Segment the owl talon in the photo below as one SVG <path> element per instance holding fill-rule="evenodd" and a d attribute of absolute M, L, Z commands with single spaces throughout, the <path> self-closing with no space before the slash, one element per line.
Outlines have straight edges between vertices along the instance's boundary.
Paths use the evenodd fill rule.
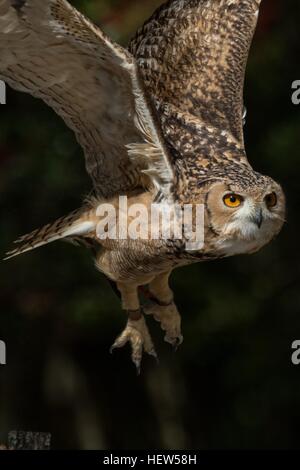
<path fill-rule="evenodd" d="M 183 340 L 183 336 L 181 334 L 177 337 L 172 337 L 167 335 L 166 334 L 164 338 L 165 342 L 170 343 L 173 348 L 174 352 L 177 352 L 178 349 L 181 344 L 182 344 Z"/>
<path fill-rule="evenodd" d="M 181 345 L 183 341 L 183 337 L 181 333 L 181 318 L 176 306 L 174 302 L 172 302 L 168 305 L 164 306 L 160 305 L 156 302 L 152 301 L 148 301 L 143 308 L 144 312 L 148 315 L 152 315 L 156 321 L 160 322 L 162 330 L 166 332 L 164 340 L 173 346 L 176 351 L 180 345 Z"/>
<path fill-rule="evenodd" d="M 123 347 L 128 341 L 131 345 L 132 351 L 131 357 L 132 361 L 136 367 L 138 375 L 140 374 L 141 364 L 143 352 L 145 352 L 154 357 L 157 361 L 158 359 L 150 334 L 143 316 L 137 320 L 129 319 L 126 327 L 123 332 L 119 335 L 110 349 L 111 354 L 115 349 Z"/>

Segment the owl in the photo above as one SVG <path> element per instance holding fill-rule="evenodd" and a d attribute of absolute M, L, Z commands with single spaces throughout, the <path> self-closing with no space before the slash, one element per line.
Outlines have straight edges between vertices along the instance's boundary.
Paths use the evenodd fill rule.
<path fill-rule="evenodd" d="M 160 323 L 166 341 L 176 347 L 182 342 L 181 320 L 169 282 L 170 275 L 175 268 L 193 263 L 255 252 L 271 241 L 281 230 L 285 216 L 285 197 L 280 185 L 270 178 L 254 171 L 247 159 L 243 134 L 244 107 L 243 102 L 244 77 L 249 50 L 258 19 L 260 0 L 171 0 L 162 5 L 138 31 L 127 49 L 116 44 L 65 0 L 0 0 L 0 78 L 13 88 L 40 98 L 56 112 L 74 132 L 84 152 L 87 170 L 92 182 L 92 190 L 79 209 L 17 240 L 15 249 L 6 255 L 10 258 L 56 240 L 63 240 L 85 244 L 93 254 L 97 269 L 107 277 L 118 294 L 127 317 L 125 329 L 114 342 L 112 350 L 130 342 L 133 362 L 139 371 L 144 352 L 156 357 L 156 353 L 144 316 L 151 315 Z M 138 204 L 149 209 L 153 206 L 203 207 L 203 243 L 196 249 L 191 250 L 185 237 L 143 238 L 110 236 L 120 221 L 121 197 L 126 199 L 129 209 Z M 116 217 L 108 220 L 113 226 L 104 238 L 98 232 L 101 216 L 98 209 L 104 205 L 114 208 Z"/>

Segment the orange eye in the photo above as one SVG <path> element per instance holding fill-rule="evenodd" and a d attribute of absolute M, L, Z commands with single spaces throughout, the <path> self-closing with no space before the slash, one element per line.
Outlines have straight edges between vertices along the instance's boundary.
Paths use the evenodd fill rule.
<path fill-rule="evenodd" d="M 235 194 L 229 194 L 225 196 L 224 196 L 223 200 L 225 205 L 230 208 L 235 208 L 239 207 L 242 203 L 243 202 L 243 198 L 242 197 Z"/>
<path fill-rule="evenodd" d="M 268 208 L 272 208 L 276 206 L 277 204 L 277 196 L 275 192 L 269 194 L 265 197 L 265 201 Z"/>

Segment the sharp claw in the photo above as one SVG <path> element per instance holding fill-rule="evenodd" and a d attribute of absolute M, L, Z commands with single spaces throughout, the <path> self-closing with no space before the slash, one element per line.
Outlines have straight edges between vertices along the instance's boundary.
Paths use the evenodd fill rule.
<path fill-rule="evenodd" d="M 139 358 L 135 358 L 133 355 L 132 357 L 132 361 L 134 364 L 136 368 L 137 374 L 139 376 L 141 372 L 141 357 Z"/>
<path fill-rule="evenodd" d="M 167 335 L 166 335 L 164 339 L 165 339 L 166 343 L 167 342 L 173 346 L 175 352 L 177 351 L 178 347 L 182 344 L 183 340 L 183 336 L 182 335 L 175 337 L 171 337 Z"/>
<path fill-rule="evenodd" d="M 155 350 L 156 349 L 153 349 L 149 351 L 146 352 L 155 359 L 157 363 L 159 363 L 159 359 L 157 354 Z"/>
<path fill-rule="evenodd" d="M 160 362 L 159 359 L 159 358 L 155 351 L 154 352 L 153 354 L 150 354 L 155 360 L 157 364 L 158 366 Z"/>
<path fill-rule="evenodd" d="M 137 370 L 138 375 L 140 374 L 142 357 L 144 351 L 157 359 L 157 356 L 151 339 L 150 334 L 147 328 L 144 318 L 142 318 L 137 320 L 129 319 L 126 327 L 122 334 L 118 337 L 110 349 L 111 354 L 116 348 L 120 348 L 124 346 L 129 341 L 131 346 L 132 352 L 131 357 L 134 364 Z"/>
<path fill-rule="evenodd" d="M 113 345 L 112 345 L 110 349 L 110 353 L 112 354 L 115 349 L 118 349 L 124 346 L 128 341 L 128 335 L 124 335 L 124 333 L 122 333 L 116 340 Z"/>
<path fill-rule="evenodd" d="M 110 354 L 113 354 L 116 348 L 117 349 L 118 349 L 122 347 L 121 345 L 117 345 L 115 342 L 110 348 L 109 350 Z"/>
<path fill-rule="evenodd" d="M 114 342 L 112 346 L 111 345 L 109 352 L 110 350 L 110 354 L 113 354 L 114 350 L 118 348 L 116 341 L 115 340 L 115 344 Z"/>

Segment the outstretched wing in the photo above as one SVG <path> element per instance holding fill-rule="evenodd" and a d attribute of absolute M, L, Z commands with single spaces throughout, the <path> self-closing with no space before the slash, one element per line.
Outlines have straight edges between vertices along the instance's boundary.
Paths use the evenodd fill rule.
<path fill-rule="evenodd" d="M 230 133 L 243 147 L 243 91 L 245 71 L 249 50 L 255 29 L 261 0 L 171 0 L 157 10 L 149 21 L 140 29 L 130 45 L 130 50 L 136 58 L 149 92 L 155 96 L 159 107 L 161 103 L 170 104 L 173 109 L 177 108 L 183 113 L 189 113 L 199 118 L 203 122 Z"/>
<path fill-rule="evenodd" d="M 98 193 L 108 196 L 133 188 L 141 184 L 142 171 L 146 174 L 146 180 L 156 186 L 157 191 L 169 198 L 174 180 L 173 168 L 150 102 L 143 89 L 142 81 L 139 77 L 135 60 L 130 53 L 108 39 L 103 32 L 96 27 L 64 0 L 0 0 L 0 78 L 17 90 L 31 93 L 35 97 L 41 98 L 59 114 L 74 132 L 85 153 L 87 170 L 91 177 Z"/>

